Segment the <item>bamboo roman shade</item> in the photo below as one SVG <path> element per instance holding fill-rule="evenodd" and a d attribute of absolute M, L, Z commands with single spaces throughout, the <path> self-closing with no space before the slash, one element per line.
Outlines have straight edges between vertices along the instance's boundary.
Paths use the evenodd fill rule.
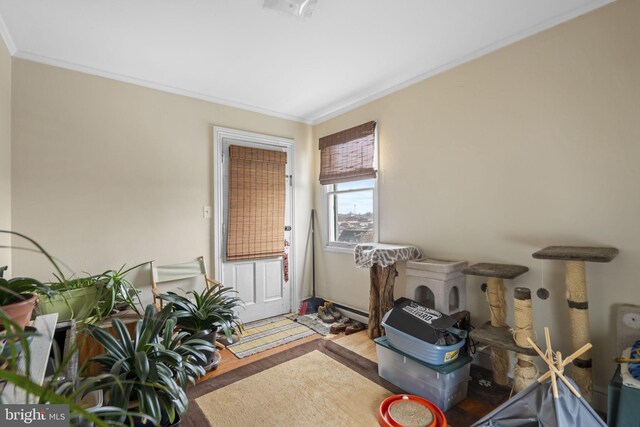
<path fill-rule="evenodd" d="M 284 226 L 286 187 L 286 172 L 287 154 L 283 152 L 233 145 L 229 146 L 229 169 L 227 245 L 226 257 L 228 261 L 268 258 L 284 255 Z"/>
<path fill-rule="evenodd" d="M 368 179 L 376 177 L 375 162 L 375 134 L 376 122 L 372 121 L 319 139 L 319 147 L 321 154 L 320 183 L 324 185 Z"/>

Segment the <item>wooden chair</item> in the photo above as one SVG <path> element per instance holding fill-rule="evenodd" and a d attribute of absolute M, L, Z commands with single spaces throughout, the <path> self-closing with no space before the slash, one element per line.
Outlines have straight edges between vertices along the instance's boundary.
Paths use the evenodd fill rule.
<path fill-rule="evenodd" d="M 201 277 L 202 278 L 207 290 L 214 286 L 221 286 L 221 283 L 209 277 L 207 272 L 205 260 L 202 256 L 193 261 L 170 265 L 156 266 L 152 260 L 150 263 L 152 278 L 152 290 L 154 303 L 159 310 L 162 309 L 163 303 L 158 297 L 159 293 L 158 284 L 166 282 L 172 282 L 179 281 Z"/>

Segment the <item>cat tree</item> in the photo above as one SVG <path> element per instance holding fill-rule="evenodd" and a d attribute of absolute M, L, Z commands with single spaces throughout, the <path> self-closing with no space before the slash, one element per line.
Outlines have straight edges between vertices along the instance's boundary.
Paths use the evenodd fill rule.
<path fill-rule="evenodd" d="M 513 279 L 529 271 L 528 267 L 518 265 L 483 263 L 477 263 L 463 270 L 464 274 L 484 277 L 488 278 L 486 291 L 490 310 L 491 320 L 470 333 L 471 338 L 477 341 L 491 346 L 492 356 L 491 356 L 494 380 L 498 385 L 508 386 L 508 378 L 509 364 L 508 351 L 514 351 L 524 356 L 536 356 L 535 351 L 529 347 L 520 347 L 516 342 L 506 322 L 507 307 L 505 297 L 504 279 Z"/>
<path fill-rule="evenodd" d="M 572 348 L 575 352 L 590 341 L 587 290 L 585 268 L 585 262 L 609 262 L 615 258 L 619 252 L 617 248 L 609 247 L 550 246 L 531 255 L 536 259 L 559 260 L 565 261 L 565 272 L 566 294 L 569 308 Z M 580 388 L 586 401 L 592 403 L 592 361 L 589 350 L 579 358 L 573 359 L 572 377 Z"/>

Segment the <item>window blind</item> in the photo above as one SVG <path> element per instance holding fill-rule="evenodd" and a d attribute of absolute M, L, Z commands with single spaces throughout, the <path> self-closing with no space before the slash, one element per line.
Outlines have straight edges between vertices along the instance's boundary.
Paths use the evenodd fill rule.
<path fill-rule="evenodd" d="M 320 183 L 324 185 L 368 179 L 376 177 L 375 162 L 375 134 L 376 122 L 372 121 L 319 139 L 319 148 L 321 152 Z"/>
<path fill-rule="evenodd" d="M 270 258 L 284 255 L 284 224 L 286 189 L 286 172 L 287 154 L 283 152 L 233 145 L 229 146 L 229 170 L 227 244 L 226 257 L 228 261 Z"/>

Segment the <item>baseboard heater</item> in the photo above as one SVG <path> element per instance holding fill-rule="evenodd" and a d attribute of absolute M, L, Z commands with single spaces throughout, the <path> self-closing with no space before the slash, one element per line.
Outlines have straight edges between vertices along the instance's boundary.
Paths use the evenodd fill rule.
<path fill-rule="evenodd" d="M 366 324 L 368 323 L 369 314 L 363 311 L 334 302 L 333 305 L 341 311 L 348 317 Z"/>

